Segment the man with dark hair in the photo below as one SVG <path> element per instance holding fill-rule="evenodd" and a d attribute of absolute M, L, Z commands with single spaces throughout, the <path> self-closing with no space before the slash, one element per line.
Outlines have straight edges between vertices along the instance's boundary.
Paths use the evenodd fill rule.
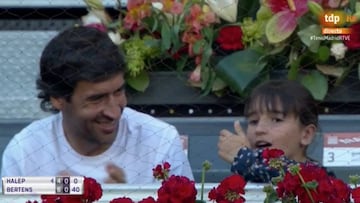
<path fill-rule="evenodd" d="M 113 183 L 150 183 L 154 181 L 152 170 L 156 165 L 166 161 L 171 164 L 171 174 L 182 175 L 193 179 L 193 175 L 187 158 L 183 150 L 179 135 L 175 127 L 148 115 L 136 111 L 126 106 L 127 102 L 125 91 L 124 73 L 126 69 L 124 58 L 119 49 L 106 34 L 94 28 L 82 27 L 73 27 L 60 33 L 48 43 L 42 54 L 40 62 L 40 76 L 37 81 L 38 96 L 41 100 L 41 108 L 45 111 L 57 112 L 56 114 L 34 122 L 25 128 L 12 139 L 4 151 L 2 167 L 2 176 L 44 176 L 67 175 L 83 175 L 93 177 L 100 182 Z"/>

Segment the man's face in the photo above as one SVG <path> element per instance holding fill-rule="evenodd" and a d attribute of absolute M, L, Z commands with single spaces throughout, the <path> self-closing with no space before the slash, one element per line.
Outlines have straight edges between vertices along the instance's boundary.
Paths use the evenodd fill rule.
<path fill-rule="evenodd" d="M 125 92 L 125 84 L 123 74 L 119 73 L 104 81 L 94 83 L 92 82 L 82 81 L 78 82 L 75 88 L 70 102 L 63 101 L 61 108 L 59 109 L 63 115 L 63 124 L 65 133 L 67 137 L 71 136 L 77 140 L 88 142 L 101 145 L 110 145 L 115 139 L 119 124 L 119 120 L 123 110 L 127 103 Z"/>
<path fill-rule="evenodd" d="M 305 157 L 305 147 L 303 144 L 303 139 L 305 131 L 305 127 L 301 125 L 301 124 L 298 118 L 292 114 L 285 115 L 280 107 L 271 111 L 253 111 L 248 117 L 248 123 L 247 134 L 250 144 L 252 148 L 275 148 L 283 150 L 288 158 L 293 159 L 299 161 L 304 161 Z"/>

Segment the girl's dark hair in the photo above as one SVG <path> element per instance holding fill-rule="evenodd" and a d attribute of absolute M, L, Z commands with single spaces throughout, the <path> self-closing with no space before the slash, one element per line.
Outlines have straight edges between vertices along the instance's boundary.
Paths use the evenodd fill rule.
<path fill-rule="evenodd" d="M 280 105 L 284 114 L 287 115 L 291 113 L 298 117 L 302 125 L 306 125 L 313 124 L 318 127 L 318 112 L 317 103 L 311 94 L 303 85 L 296 81 L 286 80 L 272 80 L 265 82 L 255 88 L 245 103 L 244 114 L 247 117 L 252 111 L 260 107 L 259 111 L 274 111 L 277 105 Z"/>
<path fill-rule="evenodd" d="M 100 31 L 94 28 L 78 26 L 79 27 L 72 27 L 60 33 L 51 40 L 46 46 L 42 53 L 40 61 L 40 75 L 36 82 L 39 91 L 38 96 L 41 100 L 41 108 L 45 111 L 58 112 L 52 106 L 50 102 L 50 97 L 60 98 L 64 98 L 68 101 L 70 101 L 75 87 L 79 81 L 85 81 L 96 82 L 103 81 L 119 73 L 125 73 L 126 67 L 124 57 L 118 47 L 111 40 L 106 33 Z"/>

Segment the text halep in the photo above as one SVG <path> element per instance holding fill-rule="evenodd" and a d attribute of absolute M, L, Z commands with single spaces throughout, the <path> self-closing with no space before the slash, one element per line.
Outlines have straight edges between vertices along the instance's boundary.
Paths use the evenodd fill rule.
<path fill-rule="evenodd" d="M 27 180 L 24 178 L 7 178 L 6 181 L 6 183 L 19 184 L 21 184 L 25 182 Z"/>

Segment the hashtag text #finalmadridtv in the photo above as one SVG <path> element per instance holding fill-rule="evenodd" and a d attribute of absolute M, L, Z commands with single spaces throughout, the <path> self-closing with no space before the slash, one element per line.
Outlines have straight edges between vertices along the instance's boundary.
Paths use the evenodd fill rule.
<path fill-rule="evenodd" d="M 333 40 L 346 41 L 350 40 L 350 35 L 339 35 L 333 36 L 335 35 L 323 35 L 319 36 L 313 35 L 311 37 L 310 35 L 310 40 L 322 40 L 320 41 L 327 40 Z"/>

